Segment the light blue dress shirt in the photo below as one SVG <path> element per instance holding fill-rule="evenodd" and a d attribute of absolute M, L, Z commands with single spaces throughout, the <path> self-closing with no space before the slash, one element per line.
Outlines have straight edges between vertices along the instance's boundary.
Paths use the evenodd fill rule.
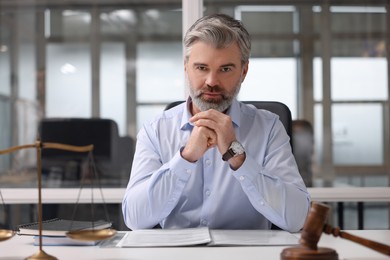
<path fill-rule="evenodd" d="M 122 205 L 125 223 L 131 229 L 152 228 L 158 224 L 165 228 L 183 228 L 207 226 L 214 229 L 270 229 L 272 223 L 285 230 L 295 232 L 302 228 L 310 206 L 310 197 L 298 170 L 285 129 L 276 115 L 268 111 L 258 109 L 250 105 L 246 105 L 235 100 L 227 112 L 232 118 L 237 140 L 245 147 L 246 159 L 241 167 L 235 172 L 229 167 L 229 163 L 222 160 L 222 156 L 216 147 L 209 149 L 202 158 L 194 163 L 189 162 L 181 157 L 180 151 L 185 145 L 194 126 L 189 121 L 188 101 L 163 113 L 150 122 L 146 123 L 137 135 L 137 142 L 131 174 Z"/>

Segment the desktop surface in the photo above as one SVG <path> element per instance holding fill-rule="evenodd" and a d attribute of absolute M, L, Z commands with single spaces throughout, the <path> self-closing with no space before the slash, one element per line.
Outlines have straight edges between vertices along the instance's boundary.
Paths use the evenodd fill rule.
<path fill-rule="evenodd" d="M 119 259 L 156 260 L 154 259 L 165 260 L 181 259 L 192 260 L 212 260 L 235 260 L 239 259 L 252 260 L 257 260 L 261 259 L 274 260 L 280 259 L 280 254 L 284 248 L 289 246 L 244 246 L 222 247 L 193 246 L 183 247 L 123 248 L 102 248 L 98 246 L 44 246 L 43 250 L 47 253 L 60 259 L 93 259 L 97 260 L 102 259 Z M 336 238 L 330 235 L 322 234 L 318 247 L 328 247 L 334 249 L 339 254 L 339 259 L 360 260 L 389 259 L 389 256 L 387 256 L 355 243 L 341 238 Z M 33 245 L 33 238 L 28 236 L 16 236 L 11 239 L 0 243 L 0 259 L 23 259 L 39 251 L 39 247 Z M 350 233 L 386 244 L 390 244 L 390 230 L 362 230 L 358 231 L 347 231 Z"/>

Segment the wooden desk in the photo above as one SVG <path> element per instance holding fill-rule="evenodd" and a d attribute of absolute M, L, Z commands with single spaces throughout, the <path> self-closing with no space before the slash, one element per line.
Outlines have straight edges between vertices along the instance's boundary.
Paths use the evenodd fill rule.
<path fill-rule="evenodd" d="M 390 202 L 390 187 L 331 187 L 327 188 L 307 188 L 313 201 L 328 202 Z M 92 195 L 93 193 L 94 202 L 99 203 L 103 202 L 101 192 L 103 193 L 104 201 L 111 204 L 121 203 L 125 192 L 125 188 L 103 188 L 100 190 L 96 188 L 92 190 L 88 188 L 81 189 L 79 204 L 80 203 L 90 203 Z M 5 204 L 35 204 L 38 200 L 38 193 L 36 189 L 32 188 L 2 188 L 1 190 Z M 76 188 L 44 188 L 42 191 L 42 203 L 53 203 L 64 204 L 75 203 L 79 195 L 80 189 Z"/>
<path fill-rule="evenodd" d="M 276 260 L 280 259 L 280 252 L 287 247 L 279 246 L 239 247 L 201 247 L 203 246 L 189 247 L 153 248 L 101 248 L 97 246 L 48 246 L 43 247 L 44 251 L 60 259 L 70 260 L 81 259 L 85 260 L 114 259 L 161 260 L 175 260 L 179 259 L 192 260 L 235 260 L 239 259 L 252 260 L 266 259 L 269 260 Z M 358 260 L 389 259 L 389 257 L 350 241 L 323 234 L 318 245 L 321 247 L 329 247 L 335 249 L 339 255 L 339 259 Z M 32 237 L 24 236 L 15 236 L 14 238 L 0 243 L 0 259 L 23 259 L 37 252 L 39 247 L 32 245 Z M 390 244 L 390 230 L 362 230 L 360 231 L 347 231 L 353 234 L 366 238 L 382 242 L 386 244 Z"/>

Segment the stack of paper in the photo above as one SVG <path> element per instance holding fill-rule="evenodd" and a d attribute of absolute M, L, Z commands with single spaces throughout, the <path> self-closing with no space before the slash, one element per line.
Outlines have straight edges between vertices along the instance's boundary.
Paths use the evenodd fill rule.
<path fill-rule="evenodd" d="M 98 242 L 90 241 L 80 241 L 69 238 L 65 235 L 69 231 L 92 230 L 99 230 L 109 228 L 113 225 L 111 222 L 101 220 L 92 222 L 93 221 L 82 221 L 68 220 L 56 218 L 56 219 L 47 220 L 42 222 L 42 245 L 96 245 Z M 34 244 L 39 246 L 39 225 L 38 221 L 33 223 L 24 224 L 18 226 L 18 235 L 30 235 L 34 236 Z"/>
<path fill-rule="evenodd" d="M 299 243 L 298 237 L 288 232 L 279 230 L 216 230 L 205 227 L 203 228 L 173 229 L 160 229 L 138 230 L 131 231 L 126 233 L 116 246 L 117 247 L 158 247 L 203 245 L 212 246 L 248 246 L 293 245 L 298 245 Z"/>

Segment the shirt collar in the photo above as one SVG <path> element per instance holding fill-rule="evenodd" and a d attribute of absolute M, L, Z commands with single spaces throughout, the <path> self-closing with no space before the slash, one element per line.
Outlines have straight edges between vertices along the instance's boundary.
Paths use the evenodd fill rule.
<path fill-rule="evenodd" d="M 229 107 L 227 111 L 227 115 L 231 117 L 233 124 L 239 127 L 240 125 L 240 102 L 237 101 L 237 99 L 234 99 L 231 106 Z M 193 126 L 193 124 L 189 122 L 189 120 L 192 116 L 192 115 L 189 108 L 192 101 L 190 97 L 189 97 L 185 103 L 185 108 L 183 109 L 183 113 L 181 123 L 181 128 L 182 130 L 191 129 Z"/>

